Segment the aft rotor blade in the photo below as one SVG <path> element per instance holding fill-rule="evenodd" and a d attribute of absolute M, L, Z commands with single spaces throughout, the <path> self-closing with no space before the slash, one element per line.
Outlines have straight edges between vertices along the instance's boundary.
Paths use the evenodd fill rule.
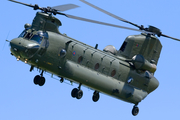
<path fill-rule="evenodd" d="M 65 14 L 66 17 L 78 20 L 89 22 L 98 24 L 110 26 L 120 28 L 131 30 L 141 32 L 146 32 L 138 29 L 137 29 L 126 27 L 113 24 L 102 22 L 98 21 L 85 18 L 75 16 L 67 14 Z M 147 31 L 147 33 L 148 33 L 148 32 Z"/>
<path fill-rule="evenodd" d="M 78 5 L 72 4 L 64 4 L 66 5 L 61 5 L 52 7 L 52 8 L 57 10 L 58 11 L 65 11 L 79 7 Z"/>
<path fill-rule="evenodd" d="M 174 40 L 180 41 L 180 39 L 179 39 L 172 37 L 171 37 L 167 35 L 161 34 L 161 36 L 173 39 Z"/>
<path fill-rule="evenodd" d="M 100 11 L 112 17 L 124 22 L 128 23 L 137 27 L 140 29 L 142 28 L 142 27 L 138 25 L 124 19 L 111 13 L 96 6 L 84 0 L 79 0 L 82 2 Z"/>

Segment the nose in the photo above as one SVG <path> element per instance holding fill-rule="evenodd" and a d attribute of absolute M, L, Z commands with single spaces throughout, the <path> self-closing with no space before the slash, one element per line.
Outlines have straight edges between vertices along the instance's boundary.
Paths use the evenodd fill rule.
<path fill-rule="evenodd" d="M 10 41 L 11 50 L 12 54 L 19 58 L 20 57 L 26 59 L 28 59 L 32 57 L 38 50 L 40 46 L 39 44 L 32 41 L 26 40 L 22 38 L 16 38 Z"/>
<path fill-rule="evenodd" d="M 154 77 L 153 76 L 150 80 L 149 85 L 149 91 L 151 92 L 155 90 L 159 85 L 159 81 Z"/>
<path fill-rule="evenodd" d="M 10 44 L 11 48 L 13 51 L 22 50 L 22 48 L 21 41 L 22 43 L 21 39 L 17 38 L 12 40 L 11 39 Z"/>

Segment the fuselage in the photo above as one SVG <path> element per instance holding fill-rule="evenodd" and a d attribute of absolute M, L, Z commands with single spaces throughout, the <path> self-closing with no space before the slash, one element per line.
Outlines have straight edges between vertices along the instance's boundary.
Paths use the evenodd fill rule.
<path fill-rule="evenodd" d="M 149 93 L 153 91 L 158 87 L 159 83 L 153 75 L 147 71 L 142 72 L 138 73 L 136 69 L 128 62 L 127 63 L 126 58 L 102 51 L 71 38 L 65 35 L 52 32 L 48 31 L 44 32 L 38 31 L 34 31 L 29 29 L 35 36 L 42 33 L 42 37 L 40 34 L 40 39 L 38 38 L 39 41 L 32 39 L 34 37 L 32 34 L 31 38 L 27 38 L 26 35 L 22 35 L 18 38 L 14 39 L 10 42 L 11 46 L 11 51 L 14 56 L 22 61 L 26 62 L 30 65 L 38 68 L 42 70 L 58 76 L 63 77 L 71 81 L 77 82 L 82 84 L 95 90 L 109 95 L 125 101 L 132 103 L 137 104 L 146 97 Z M 23 34 L 28 34 L 27 32 Z"/>

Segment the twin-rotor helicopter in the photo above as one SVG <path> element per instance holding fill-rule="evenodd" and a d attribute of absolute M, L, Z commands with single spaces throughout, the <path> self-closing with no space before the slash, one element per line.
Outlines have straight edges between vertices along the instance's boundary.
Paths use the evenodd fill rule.
<path fill-rule="evenodd" d="M 11 55 L 15 56 L 17 60 L 20 60 L 30 65 L 30 72 L 35 68 L 41 69 L 40 75 L 35 76 L 33 80 L 35 85 L 43 86 L 45 83 L 44 72 L 48 72 L 59 77 L 62 83 L 65 79 L 79 84 L 78 88 L 74 88 L 71 93 L 72 98 L 82 99 L 83 93 L 81 86 L 83 85 L 95 90 L 91 99 L 95 102 L 99 101 L 100 93 L 104 93 L 108 95 L 133 104 L 132 114 L 136 116 L 139 112 L 138 104 L 150 93 L 154 91 L 159 85 L 159 81 L 154 76 L 162 47 L 161 43 L 157 37 L 163 36 L 180 41 L 180 40 L 163 34 L 158 28 L 151 26 L 145 29 L 143 25 L 138 25 L 119 17 L 100 8 L 84 0 L 79 0 L 82 2 L 104 13 L 121 21 L 132 25 L 138 28 L 138 29 L 131 28 L 112 24 L 89 19 L 63 13 L 61 12 L 71 9 L 77 8 L 78 6 L 73 4 L 69 4 L 52 7 L 39 7 L 36 3 L 35 5 L 27 4 L 13 0 L 9 0 L 9 1 L 21 4 L 26 6 L 31 7 L 35 10 L 41 10 L 41 12 L 37 12 L 32 24 L 25 24 L 23 32 L 16 38 L 10 41 L 11 51 Z M 120 28 L 142 32 L 141 34 L 128 36 L 118 51 L 114 46 L 110 45 L 106 46 L 103 51 L 98 49 L 98 44 L 94 47 L 88 45 L 59 32 L 58 29 L 62 22 L 53 15 L 62 15 L 69 18 L 105 25 Z"/>

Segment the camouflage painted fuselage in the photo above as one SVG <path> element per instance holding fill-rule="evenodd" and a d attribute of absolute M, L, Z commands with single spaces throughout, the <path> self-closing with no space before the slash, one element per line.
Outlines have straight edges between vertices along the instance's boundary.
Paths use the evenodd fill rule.
<path fill-rule="evenodd" d="M 21 35 L 17 38 L 11 41 L 11 51 L 14 56 L 22 61 L 25 61 L 32 66 L 33 66 L 58 76 L 63 77 L 71 81 L 77 82 L 89 87 L 97 91 L 102 92 L 109 95 L 128 102 L 132 103 L 137 104 L 147 96 L 147 95 L 158 87 L 159 83 L 152 73 L 147 70 L 137 70 L 131 63 L 126 60 L 135 55 L 140 51 L 135 52 L 128 57 L 123 54 L 119 53 L 116 55 L 103 51 L 94 48 L 60 33 L 58 30 L 58 28 L 61 24 L 59 20 L 54 17 L 47 14 L 38 12 L 31 26 L 25 30 L 23 35 Z M 147 38 L 146 35 L 139 35 L 135 36 L 128 36 L 131 38 L 139 40 L 138 36 L 139 37 L 144 40 Z M 151 37 L 152 40 L 158 41 L 158 39 Z M 142 53 L 147 50 L 141 50 Z M 65 51 L 63 55 L 61 51 Z M 38 39 L 35 38 L 37 34 Z M 29 37 L 26 36 L 29 35 Z"/>

